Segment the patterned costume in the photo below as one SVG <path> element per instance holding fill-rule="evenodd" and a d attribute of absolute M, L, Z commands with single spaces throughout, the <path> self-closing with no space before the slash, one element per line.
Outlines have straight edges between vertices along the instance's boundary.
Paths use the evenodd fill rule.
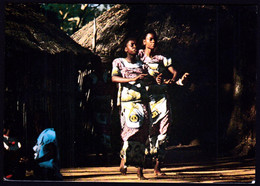
<path fill-rule="evenodd" d="M 122 83 L 119 93 L 121 94 L 120 96 L 121 112 L 120 110 L 121 130 L 121 136 L 124 142 L 123 147 L 121 151 L 121 156 L 125 161 L 125 165 L 143 166 L 145 147 L 145 143 L 148 138 L 149 123 L 151 122 L 149 111 L 147 108 L 148 102 L 147 92 L 145 88 L 145 80 L 138 80 L 127 83 Z M 142 63 L 140 60 L 135 63 L 129 63 L 126 59 L 122 58 L 116 58 L 113 62 L 112 76 L 119 76 L 125 78 L 134 78 L 141 74 L 147 73 L 147 66 Z"/>
<path fill-rule="evenodd" d="M 151 112 L 152 116 L 152 121 L 149 132 L 150 149 L 147 153 L 157 157 L 160 161 L 164 158 L 165 154 L 165 148 L 167 137 L 168 129 L 171 123 L 171 113 L 170 104 L 168 100 L 167 89 L 167 85 L 163 84 L 159 85 L 154 80 L 153 83 L 148 86 L 149 102 Z M 144 54 L 144 50 L 139 50 L 138 55 L 141 61 L 142 61 L 149 66 L 151 72 L 149 72 L 150 75 L 155 76 L 160 73 L 165 74 L 165 70 L 171 65 L 171 60 L 167 60 L 164 56 L 156 55 L 152 58 L 149 57 Z"/>

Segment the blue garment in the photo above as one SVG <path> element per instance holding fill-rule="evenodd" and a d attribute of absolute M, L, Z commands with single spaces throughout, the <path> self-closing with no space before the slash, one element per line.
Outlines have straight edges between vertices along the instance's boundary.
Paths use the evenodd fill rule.
<path fill-rule="evenodd" d="M 50 170 L 55 174 L 53 175 L 60 175 L 58 164 L 59 158 L 59 152 L 56 137 L 56 133 L 53 128 L 48 128 L 41 132 L 41 133 L 37 139 L 37 142 L 33 149 L 35 151 L 34 158 L 36 160 L 43 157 L 44 156 L 48 153 L 49 153 L 49 149 L 45 147 L 49 144 L 52 143 L 55 145 L 56 151 L 55 156 L 57 157 L 52 157 L 52 158 L 46 161 L 38 163 L 39 167 L 40 167 L 47 170 L 44 171 Z M 45 170 L 41 170 L 43 171 Z"/>

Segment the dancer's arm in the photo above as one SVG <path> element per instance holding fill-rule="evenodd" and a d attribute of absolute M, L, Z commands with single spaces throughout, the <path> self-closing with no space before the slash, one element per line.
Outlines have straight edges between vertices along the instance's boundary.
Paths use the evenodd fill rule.
<path fill-rule="evenodd" d="M 177 74 L 177 71 L 171 66 L 168 67 L 169 72 L 173 75 L 171 81 L 174 82 L 176 78 Z"/>
<path fill-rule="evenodd" d="M 143 79 L 146 75 L 147 77 L 147 74 L 141 74 L 136 77 L 134 78 L 125 78 L 118 76 L 112 76 L 112 82 L 119 83 L 127 83 L 133 81 L 135 81 L 139 79 Z"/>

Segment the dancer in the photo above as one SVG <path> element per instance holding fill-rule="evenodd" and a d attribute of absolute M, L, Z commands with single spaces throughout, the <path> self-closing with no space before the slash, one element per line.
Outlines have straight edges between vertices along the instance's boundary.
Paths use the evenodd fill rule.
<path fill-rule="evenodd" d="M 148 102 L 147 92 L 145 89 L 144 80 L 147 75 L 147 66 L 140 61 L 136 60 L 137 49 L 136 48 L 136 40 L 132 38 L 126 40 L 124 50 L 127 54 L 126 58 L 118 58 L 113 61 L 112 76 L 112 82 L 119 83 L 121 87 L 119 92 L 121 93 L 120 100 L 121 109 L 120 113 L 121 127 L 121 135 L 123 142 L 123 146 L 121 152 L 120 151 L 121 161 L 120 170 L 122 174 L 126 174 L 126 166 L 131 165 L 137 167 L 137 175 L 140 180 L 146 179 L 143 174 L 143 168 L 145 147 L 145 143 L 148 137 L 149 124 L 151 121 L 149 111 L 147 108 L 149 103 Z"/>
<path fill-rule="evenodd" d="M 149 99 L 149 104 L 152 116 L 152 121 L 149 132 L 149 138 L 150 146 L 148 154 L 152 155 L 155 162 L 154 173 L 157 176 L 164 176 L 166 173 L 161 172 L 160 165 L 164 158 L 165 154 L 165 150 L 167 138 L 169 134 L 169 128 L 172 122 L 170 103 L 168 100 L 167 88 L 167 84 L 171 84 L 175 83 L 182 86 L 184 81 L 189 74 L 185 73 L 179 81 L 175 81 L 177 76 L 177 72 L 172 66 L 171 60 L 167 60 L 164 56 L 155 54 L 155 49 L 157 41 L 157 37 L 155 31 L 148 31 L 145 35 L 143 42 L 145 49 L 141 49 L 138 53 L 138 57 L 146 64 L 150 67 L 153 73 L 149 73 L 156 77 L 156 81 L 149 85 L 148 91 L 150 100 Z M 166 75 L 169 71 L 172 75 L 172 78 L 166 78 Z"/>

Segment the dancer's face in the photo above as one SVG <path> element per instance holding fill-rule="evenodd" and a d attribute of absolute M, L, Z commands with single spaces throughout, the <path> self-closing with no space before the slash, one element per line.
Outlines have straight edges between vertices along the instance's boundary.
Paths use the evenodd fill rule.
<path fill-rule="evenodd" d="M 134 40 L 129 40 L 127 43 L 126 47 L 125 48 L 125 52 L 131 54 L 132 55 L 136 55 L 137 51 L 136 46 L 136 41 Z"/>
<path fill-rule="evenodd" d="M 144 44 L 146 48 L 154 50 L 153 49 L 155 48 L 156 42 L 154 34 L 150 33 L 149 33 L 145 36 L 147 37 L 143 40 L 143 44 Z"/>

